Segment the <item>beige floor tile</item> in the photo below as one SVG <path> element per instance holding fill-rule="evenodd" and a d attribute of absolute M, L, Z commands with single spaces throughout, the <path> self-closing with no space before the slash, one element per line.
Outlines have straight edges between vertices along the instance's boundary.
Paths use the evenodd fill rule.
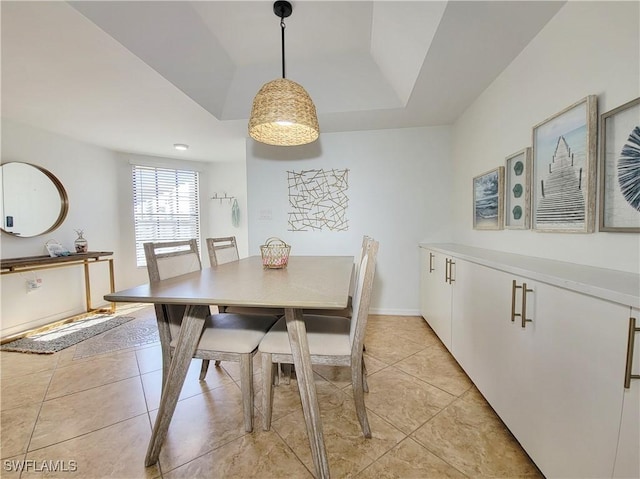
<path fill-rule="evenodd" d="M 172 470 L 226 443 L 245 435 L 242 403 L 240 389 L 232 382 L 198 395 L 179 401 L 171 421 L 167 436 L 160 454 L 160 462 L 162 470 Z M 261 420 L 260 416 L 254 416 L 254 425 L 259 425 Z M 158 411 L 151 411 L 151 418 L 154 422 Z"/>
<path fill-rule="evenodd" d="M 138 363 L 139 370 L 141 374 L 144 374 L 162 369 L 162 353 L 160 343 L 151 345 L 144 348 L 140 348 L 135 352 Z"/>
<path fill-rule="evenodd" d="M 58 361 L 58 356 L 54 354 L 53 355 L 45 354 L 30 354 L 15 352 L 0 351 L 0 379 L 5 380 L 16 377 L 22 377 L 24 375 L 53 370 L 56 366 Z"/>
<path fill-rule="evenodd" d="M 479 394 L 467 394 L 454 402 L 434 418 L 412 434 L 413 438 L 433 453 L 470 477 L 540 477 L 539 472 L 505 426 Z"/>
<path fill-rule="evenodd" d="M 341 389 L 347 388 L 351 388 L 351 370 L 349 367 L 339 366 L 328 366 L 314 365 L 313 370 L 322 377 Z M 386 364 L 365 353 L 364 357 L 368 376 L 386 367 Z"/>
<path fill-rule="evenodd" d="M 151 478 L 158 477 L 160 473 L 157 466 L 145 468 L 144 463 L 145 451 L 151 435 L 151 429 L 147 414 L 142 415 L 123 421 L 93 432 L 35 451 L 28 453 L 27 460 L 31 460 L 38 464 L 45 462 L 54 463 L 59 460 L 60 467 L 66 464 L 68 471 L 61 470 L 56 473 L 45 474 L 32 472 L 22 475 L 22 479 L 27 479 L 39 477 L 56 478 L 120 478 L 124 479 Z"/>
<path fill-rule="evenodd" d="M 408 437 L 377 461 L 356 476 L 359 479 L 415 479 L 436 478 L 440 479 L 451 478 L 463 478 L 467 477 L 459 471 L 439 458 Z"/>
<path fill-rule="evenodd" d="M 389 367 L 368 377 L 369 393 L 365 395 L 366 407 L 380 416 L 408 435 L 438 413 L 455 399 L 455 396 L 428 384 L 393 367 Z"/>
<path fill-rule="evenodd" d="M 294 376 L 288 385 L 282 382 L 277 386 L 274 387 L 274 395 L 272 407 L 272 420 L 280 418 L 294 412 L 298 412 L 302 413 L 302 406 L 297 381 Z M 321 411 L 327 411 L 341 406 L 346 401 L 352 400 L 339 388 L 315 374 L 315 378 L 316 392 L 319 406 Z M 255 394 L 255 405 L 261 412 L 263 411 L 262 398 L 262 387 Z"/>
<path fill-rule="evenodd" d="M 232 380 L 223 368 L 215 368 L 212 361 L 204 381 L 200 381 L 199 377 L 201 365 L 201 360 L 192 360 L 180 394 L 180 399 L 185 399 L 226 384 L 234 384 Z M 158 370 L 141 375 L 147 407 L 149 411 L 157 409 L 160 402 L 162 386 L 162 370 Z"/>
<path fill-rule="evenodd" d="M 440 345 L 437 345 L 432 347 L 425 349 L 395 364 L 395 367 L 432 385 L 442 389 L 456 396 L 460 396 L 472 386 L 472 383 L 466 374 L 444 347 Z"/>
<path fill-rule="evenodd" d="M 11 409 L 29 404 L 37 403 L 41 403 L 44 399 L 50 380 L 54 373 L 54 370 L 50 370 L 6 379 L 3 378 L 0 385 L 0 410 Z"/>
<path fill-rule="evenodd" d="M 342 406 L 326 411 L 321 411 L 323 431 L 331 475 L 337 478 L 345 478 L 352 477 L 375 461 L 406 437 L 402 432 L 389 424 L 373 413 L 369 412 L 368 417 L 372 434 L 371 440 L 364 438 L 353 404 L 347 400 Z M 296 412 L 273 422 L 272 427 L 310 470 L 314 470 L 305 424 L 302 412 Z"/>
<path fill-rule="evenodd" d="M 127 353 L 116 353 L 100 356 L 86 360 L 78 361 L 60 368 L 56 369 L 46 395 L 47 400 L 100 386 L 140 375 L 135 355 L 132 351 Z"/>
<path fill-rule="evenodd" d="M 163 475 L 165 479 L 208 479 L 212 477 L 230 479 L 247 479 L 251 478 L 268 479 L 294 478 L 298 479 L 313 478 L 311 474 L 276 433 L 262 431 L 257 429 L 253 433 L 245 435 L 210 452 L 178 468 Z"/>
<path fill-rule="evenodd" d="M 240 381 L 240 369 L 239 362 L 227 361 L 223 361 L 220 366 L 233 378 L 233 380 L 239 383 Z M 253 358 L 253 371 L 254 375 L 259 373 L 261 370 L 261 358 L 260 353 L 256 353 Z"/>
<path fill-rule="evenodd" d="M 388 365 L 391 365 L 408 357 L 424 349 L 428 345 L 408 340 L 391 332 L 374 330 L 370 332 L 367 331 L 364 344 L 368 355 Z"/>
<path fill-rule="evenodd" d="M 386 333 L 391 333 L 404 339 L 422 344 L 426 347 L 430 346 L 440 341 L 433 331 L 422 317 L 414 316 L 370 316 L 367 330 L 367 334 L 379 331 Z"/>
<path fill-rule="evenodd" d="M 3 410 L 0 416 L 0 423 L 2 428 L 0 436 L 0 453 L 2 458 L 26 453 L 27 449 L 42 403 L 33 403 L 27 405 L 8 410 Z"/>
<path fill-rule="evenodd" d="M 139 377 L 135 377 L 50 400 L 44 402 L 36 425 L 29 449 L 31 451 L 79 436 L 146 412 L 143 392 Z"/>

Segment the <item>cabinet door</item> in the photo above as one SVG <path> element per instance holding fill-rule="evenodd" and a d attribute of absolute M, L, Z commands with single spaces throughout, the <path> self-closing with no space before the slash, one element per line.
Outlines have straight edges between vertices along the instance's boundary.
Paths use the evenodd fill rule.
<path fill-rule="evenodd" d="M 446 261 L 448 258 L 441 254 L 421 247 L 421 313 L 430 326 L 438 336 L 445 346 L 449 349 L 451 348 L 451 287 L 449 283 L 445 281 L 445 276 L 447 265 Z"/>
<path fill-rule="evenodd" d="M 622 405 L 622 391 L 628 318 L 628 308 L 471 263 L 457 260 L 452 319 L 452 353 L 506 425 L 546 476 L 567 478 L 612 477 Z M 529 289 L 523 306 L 523 284 Z M 523 307 L 527 321 L 522 325 Z M 513 290 L 513 279 L 520 288 Z"/>
<path fill-rule="evenodd" d="M 614 471 L 614 478 L 640 478 L 640 379 L 631 379 L 629 386 L 623 393 L 623 409 L 619 442 Z M 631 371 L 632 375 L 640 375 L 640 332 L 634 332 L 634 350 L 626 353 L 633 353 Z M 631 317 L 636 319 L 636 328 L 640 328 L 640 310 L 631 309 Z"/>
<path fill-rule="evenodd" d="M 513 328 L 510 320 L 511 306 L 511 289 L 512 277 L 505 273 L 489 268 L 457 259 L 455 267 L 456 273 L 452 318 L 452 353 L 456 359 L 505 423 L 511 429 L 509 410 L 515 408 L 515 418 L 520 414 L 517 402 L 518 398 L 524 391 L 519 385 L 526 371 L 521 371 L 518 365 L 523 360 L 519 353 L 518 347 L 509 335 Z"/>
<path fill-rule="evenodd" d="M 529 425 L 517 436 L 529 454 L 547 477 L 612 477 L 622 410 L 626 340 L 628 329 L 628 307 L 540 283 L 527 282 L 532 291 L 527 298 L 527 315 L 532 321 L 527 323 L 525 330 L 529 338 L 521 344 L 522 352 L 530 366 L 531 381 L 535 387 L 530 388 L 528 396 L 522 399 L 523 412 L 529 419 Z"/>

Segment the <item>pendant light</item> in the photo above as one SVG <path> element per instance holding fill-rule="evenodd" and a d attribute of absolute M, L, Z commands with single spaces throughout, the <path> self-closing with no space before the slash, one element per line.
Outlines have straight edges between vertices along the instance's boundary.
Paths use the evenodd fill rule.
<path fill-rule="evenodd" d="M 276 16 L 280 18 L 282 49 L 282 78 L 271 81 L 263 85 L 254 98 L 248 129 L 251 137 L 256 141 L 271 145 L 288 146 L 302 145 L 315 141 L 319 135 L 319 128 L 315 105 L 304 88 L 297 83 L 285 78 L 285 27 L 284 18 L 289 17 L 292 11 L 292 7 L 289 1 L 278 0 L 274 4 L 273 9 Z"/>

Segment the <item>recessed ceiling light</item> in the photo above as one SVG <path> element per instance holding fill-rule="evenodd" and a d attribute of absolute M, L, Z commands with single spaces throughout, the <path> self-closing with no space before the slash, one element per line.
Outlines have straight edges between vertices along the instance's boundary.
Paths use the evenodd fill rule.
<path fill-rule="evenodd" d="M 176 150 L 180 150 L 183 151 L 188 149 L 189 147 L 189 145 L 185 144 L 175 144 L 173 145 Z"/>

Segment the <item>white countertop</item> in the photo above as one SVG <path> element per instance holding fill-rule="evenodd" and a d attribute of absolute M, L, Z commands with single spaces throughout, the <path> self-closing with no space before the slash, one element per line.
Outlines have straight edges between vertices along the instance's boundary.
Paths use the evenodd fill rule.
<path fill-rule="evenodd" d="M 457 244 L 445 244 L 419 243 L 420 247 L 437 251 L 464 260 L 506 272 L 526 277 L 552 285 L 640 309 L 640 275 L 621 271 L 594 267 L 486 249 Z"/>

